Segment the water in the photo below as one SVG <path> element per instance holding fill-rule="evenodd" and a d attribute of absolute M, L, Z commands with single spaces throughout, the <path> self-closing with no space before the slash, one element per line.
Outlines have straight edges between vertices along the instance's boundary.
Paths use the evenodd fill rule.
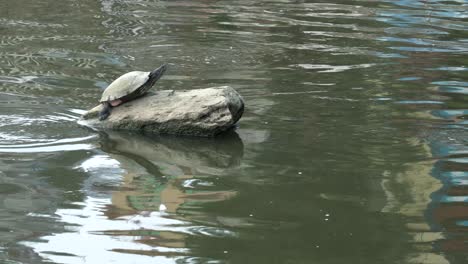
<path fill-rule="evenodd" d="M 467 63 L 468 44 L 467 1 L 283 1 L 149 1 L 109 0 L 91 1 L 7 0 L 0 3 L 0 261 L 6 263 L 466 263 L 468 234 Z M 236 131 L 215 139 L 194 139 L 120 132 L 95 132 L 79 126 L 75 122 L 83 111 L 95 105 L 102 91 L 114 78 L 127 71 L 152 69 L 167 61 L 171 66 L 157 88 L 181 90 L 226 85 L 234 87 L 245 99 L 246 111 Z M 168 209 L 159 211 L 161 203 Z"/>

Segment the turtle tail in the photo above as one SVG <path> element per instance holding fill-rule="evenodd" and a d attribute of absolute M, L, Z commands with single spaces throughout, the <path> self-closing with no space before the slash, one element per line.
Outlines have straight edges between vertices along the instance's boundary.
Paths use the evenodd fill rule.
<path fill-rule="evenodd" d="M 166 70 L 168 66 L 166 65 L 168 64 L 163 64 L 158 68 L 150 72 L 149 77 L 149 79 L 147 83 L 151 86 L 153 86 L 156 81 L 160 79 Z"/>
<path fill-rule="evenodd" d="M 99 113 L 99 120 L 102 121 L 106 119 L 110 115 L 112 107 L 110 103 L 109 102 L 105 102 L 101 104 L 103 104 L 103 108 Z"/>

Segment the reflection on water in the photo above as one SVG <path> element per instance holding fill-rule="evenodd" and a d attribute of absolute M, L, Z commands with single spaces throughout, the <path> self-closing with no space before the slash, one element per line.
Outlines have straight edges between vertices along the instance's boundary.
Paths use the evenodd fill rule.
<path fill-rule="evenodd" d="M 137 263 L 221 263 L 466 263 L 467 141 L 466 1 L 285 1 L 141 1 L 119 0 L 81 1 L 0 1 L 0 260 L 7 263 L 94 263 L 98 262 Z M 118 132 L 95 132 L 75 123 L 82 111 L 96 105 L 101 91 L 116 77 L 131 70 L 149 70 L 163 62 L 171 63 L 171 70 L 158 87 L 177 90 L 229 85 L 238 90 L 246 100 L 246 112 L 234 134 L 213 140 L 165 137 Z"/>
<path fill-rule="evenodd" d="M 217 178 L 225 175 L 239 166 L 243 151 L 242 141 L 235 132 L 216 139 L 184 139 L 147 136 L 135 133 L 115 132 L 102 132 L 100 142 L 103 153 L 96 153 L 72 168 L 87 175 L 82 184 L 83 201 L 71 203 L 74 208 L 60 208 L 54 212 L 54 217 L 65 226 L 64 232 L 43 236 L 40 241 L 23 243 L 45 258 L 60 263 L 81 263 L 84 257 L 89 263 L 98 262 L 127 263 L 132 262 L 148 261 L 148 256 L 156 256 L 155 261 L 167 261 L 166 257 L 191 257 L 191 252 L 187 240 L 194 236 L 230 237 L 237 235 L 228 229 L 206 224 L 198 225 L 189 212 L 206 203 L 220 201 L 234 197 L 236 192 L 228 189 L 221 191 Z M 32 217 L 43 217 L 37 214 Z M 160 210 L 162 204 L 166 207 Z"/>
<path fill-rule="evenodd" d="M 440 126 L 435 129 L 436 131 L 428 136 L 433 156 L 437 157 L 437 161 L 434 164 L 431 174 L 441 182 L 443 186 L 431 195 L 432 201 L 426 212 L 428 218 L 428 222 L 432 230 L 440 230 L 442 234 L 440 238 L 435 240 L 434 248 L 438 251 L 448 254 L 449 261 L 458 262 L 462 262 L 466 260 L 464 253 L 466 248 L 467 236 L 466 222 L 468 218 L 467 209 L 466 211 L 468 199 L 466 190 L 467 184 L 467 163 L 468 158 L 467 139 L 465 115 L 466 109 L 458 110 L 457 107 L 452 107 L 446 110 L 433 111 L 432 114 L 445 120 Z M 454 90 L 453 96 L 458 96 L 458 91 Z M 448 89 L 443 89 L 445 93 L 450 93 Z M 441 86 L 447 83 L 440 83 Z"/>
<path fill-rule="evenodd" d="M 229 134 L 215 140 L 211 139 L 196 139 L 190 138 L 182 139 L 166 137 L 157 138 L 136 134 L 130 134 L 114 132 L 107 132 L 102 134 L 105 139 L 102 143 L 102 149 L 120 161 L 120 167 L 131 173 L 125 174 L 123 180 L 123 185 L 130 190 L 114 196 L 115 201 L 127 201 L 120 205 L 114 204 L 120 209 L 135 210 L 157 210 L 162 202 L 167 208 L 167 212 L 175 213 L 182 204 L 189 204 L 196 207 L 196 201 L 222 200 L 234 195 L 233 191 L 214 192 L 209 189 L 216 189 L 215 178 L 229 173 L 229 169 L 239 167 L 243 152 L 243 146 L 241 140 L 236 133 Z M 143 191 L 148 187 L 151 189 L 150 194 Z M 136 190 L 132 190 L 134 186 L 140 187 Z M 141 177 L 145 174 L 149 177 Z"/>

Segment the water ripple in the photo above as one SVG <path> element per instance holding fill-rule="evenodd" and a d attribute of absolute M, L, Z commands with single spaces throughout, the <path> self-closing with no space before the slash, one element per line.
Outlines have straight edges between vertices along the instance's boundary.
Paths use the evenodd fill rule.
<path fill-rule="evenodd" d="M 4 26 L 16 27 L 21 26 L 28 27 L 47 28 L 62 28 L 67 26 L 66 24 L 50 23 L 40 23 L 35 21 L 21 20 L 17 19 L 13 20 L 4 18 L 0 18 L 0 23 Z"/>
<path fill-rule="evenodd" d="M 353 69 L 358 69 L 367 68 L 377 65 L 375 64 L 367 64 L 347 65 L 333 65 L 313 64 L 300 64 L 296 65 L 292 65 L 292 66 L 296 66 L 305 69 L 309 70 L 314 69 L 318 69 L 319 71 L 317 72 L 326 73 L 333 73 L 345 71 Z"/>
<path fill-rule="evenodd" d="M 89 141 L 89 139 L 95 138 L 95 136 L 91 136 L 79 138 L 68 138 L 56 140 L 46 139 L 35 139 L 19 136 L 4 134 L 0 133 L 0 140 L 3 141 L 32 141 L 36 142 L 41 141 L 46 141 L 42 143 L 24 144 L 0 145 L 0 153 L 29 153 L 52 152 L 82 150 L 93 149 L 95 145 L 91 144 L 75 144 L 78 142 Z"/>
<path fill-rule="evenodd" d="M 22 108 L 17 96 L 15 95 L 10 99 L 12 103 L 18 105 L 15 107 L 2 107 L 4 113 L 0 115 L 0 153 L 38 153 L 83 150 L 96 148 L 91 142 L 94 141 L 95 135 L 89 135 L 83 136 L 86 132 L 77 128 L 79 126 L 75 123 L 78 117 L 76 114 L 65 111 L 61 112 L 50 113 L 39 105 L 31 108 Z M 70 125 L 76 129 L 69 130 Z"/>

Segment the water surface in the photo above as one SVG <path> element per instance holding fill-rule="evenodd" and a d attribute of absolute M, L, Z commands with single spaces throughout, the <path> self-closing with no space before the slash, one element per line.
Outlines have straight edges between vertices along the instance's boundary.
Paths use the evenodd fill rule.
<path fill-rule="evenodd" d="M 5 263 L 419 263 L 466 263 L 468 234 L 467 65 L 468 42 L 466 1 L 244 1 L 131 1 L 121 0 L 79 1 L 21 0 L 0 2 L 0 260 Z M 227 85 L 234 87 L 245 99 L 246 111 L 236 130 L 215 139 L 180 138 L 127 132 L 93 131 L 78 125 L 76 121 L 85 110 L 95 105 L 103 89 L 117 76 L 131 70 L 150 70 L 165 62 L 171 67 L 157 85 L 159 89 L 181 90 Z"/>

